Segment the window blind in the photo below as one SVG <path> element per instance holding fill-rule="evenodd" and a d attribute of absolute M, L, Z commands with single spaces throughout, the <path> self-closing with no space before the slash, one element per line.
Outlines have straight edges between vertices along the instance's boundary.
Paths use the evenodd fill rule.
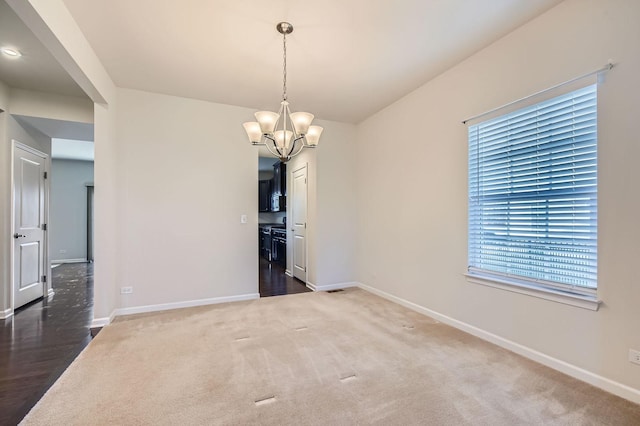
<path fill-rule="evenodd" d="M 592 85 L 469 127 L 469 272 L 474 273 L 488 273 L 560 288 L 594 290 L 597 285 L 597 87 Z"/>

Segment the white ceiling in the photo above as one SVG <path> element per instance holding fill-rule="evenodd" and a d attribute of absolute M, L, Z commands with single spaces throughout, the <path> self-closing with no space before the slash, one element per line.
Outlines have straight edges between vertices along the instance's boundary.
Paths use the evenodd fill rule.
<path fill-rule="evenodd" d="M 52 141 L 52 148 L 51 157 L 55 159 L 66 159 L 73 160 L 94 161 L 94 125 L 91 123 L 82 123 L 51 119 L 18 115 L 13 115 L 14 118 L 26 128 L 32 128 L 49 137 Z"/>
<path fill-rule="evenodd" d="M 295 29 L 288 39 L 288 91 L 292 109 L 312 112 L 319 118 L 356 123 L 376 112 L 507 33 L 555 5 L 562 0 L 209 0 L 115 0 L 105 1 L 63 0 L 117 86 L 274 111 L 279 105 L 282 83 L 282 40 L 274 25 L 283 20 L 291 22 Z"/>
<path fill-rule="evenodd" d="M 86 141 L 93 141 L 94 137 L 94 127 L 93 123 L 83 123 L 52 119 L 17 115 L 13 115 L 21 124 L 32 127 L 48 137 Z"/>
<path fill-rule="evenodd" d="M 274 25 L 282 19 L 291 22 L 296 29 L 288 38 L 288 93 L 293 109 L 313 112 L 318 118 L 357 123 L 408 93 L 485 46 L 553 6 L 562 0 L 294 0 L 113 0 L 107 1 L 63 0 L 115 82 L 119 86 L 260 109 L 278 109 L 282 86 L 282 40 Z M 12 87 L 76 96 L 86 96 L 5 2 L 0 0 L 0 45 L 18 48 L 25 56 L 12 60 L 0 55 L 0 79 Z"/>
<path fill-rule="evenodd" d="M 81 97 L 87 97 L 82 90 L 66 72 L 26 26 L 22 22 L 4 0 L 0 0 L 0 47 L 11 47 L 19 50 L 23 56 L 19 58 L 10 58 L 0 54 L 0 80 L 11 87 Z"/>

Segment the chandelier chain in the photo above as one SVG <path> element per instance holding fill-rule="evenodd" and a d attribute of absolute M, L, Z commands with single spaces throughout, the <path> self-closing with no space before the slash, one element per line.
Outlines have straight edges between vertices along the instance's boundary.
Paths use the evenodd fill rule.
<path fill-rule="evenodd" d="M 287 99 L 287 66 L 286 45 L 286 33 L 287 32 L 283 33 L 283 100 L 286 101 Z"/>

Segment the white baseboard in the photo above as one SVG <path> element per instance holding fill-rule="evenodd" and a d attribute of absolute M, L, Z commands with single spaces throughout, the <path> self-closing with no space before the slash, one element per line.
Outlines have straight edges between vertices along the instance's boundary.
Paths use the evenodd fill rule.
<path fill-rule="evenodd" d="M 3 311 L 0 311 L 0 320 L 4 320 L 9 318 L 13 316 L 14 312 L 15 311 L 11 308 L 9 308 Z"/>
<path fill-rule="evenodd" d="M 241 295 L 202 299 L 187 301 L 152 305 L 148 305 L 115 309 L 109 317 L 98 318 L 94 318 L 90 327 L 103 327 L 109 325 L 115 317 L 137 314 L 192 307 L 231 302 L 259 299 L 259 293 Z"/>
<path fill-rule="evenodd" d="M 313 291 L 327 291 L 347 288 L 354 287 L 358 287 L 360 283 L 356 282 L 348 282 L 338 283 L 326 285 L 316 285 L 310 282 L 305 285 Z"/>
<path fill-rule="evenodd" d="M 90 328 L 100 328 L 109 325 L 112 320 L 112 318 L 108 317 L 103 317 L 101 318 L 94 318 L 91 323 Z"/>
<path fill-rule="evenodd" d="M 53 264 L 74 263 L 86 263 L 89 261 L 85 258 L 76 258 L 74 259 L 69 259 L 51 260 L 50 263 Z"/>
<path fill-rule="evenodd" d="M 293 277 L 293 276 L 291 271 L 287 269 L 285 269 L 285 275 L 290 276 L 288 277 Z"/>
<path fill-rule="evenodd" d="M 480 338 L 551 368 L 602 389 L 615 395 L 640 404 L 640 390 L 631 387 L 599 375 L 548 355 L 463 322 L 442 314 L 362 283 L 357 283 L 357 287 L 394 302 L 446 324 Z"/>

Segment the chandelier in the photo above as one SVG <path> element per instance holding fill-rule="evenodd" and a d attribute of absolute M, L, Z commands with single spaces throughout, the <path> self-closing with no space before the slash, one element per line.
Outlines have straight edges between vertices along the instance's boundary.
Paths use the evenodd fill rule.
<path fill-rule="evenodd" d="M 287 98 L 286 35 L 293 33 L 293 26 L 287 22 L 280 22 L 276 27 L 277 31 L 283 35 L 283 94 L 279 112 L 261 111 L 254 113 L 258 122 L 245 122 L 243 125 L 251 143 L 255 145 L 264 145 L 274 155 L 278 157 L 284 163 L 301 152 L 303 148 L 316 148 L 322 131 L 323 127 L 310 125 L 315 115 L 305 112 L 297 112 L 291 113 Z"/>

